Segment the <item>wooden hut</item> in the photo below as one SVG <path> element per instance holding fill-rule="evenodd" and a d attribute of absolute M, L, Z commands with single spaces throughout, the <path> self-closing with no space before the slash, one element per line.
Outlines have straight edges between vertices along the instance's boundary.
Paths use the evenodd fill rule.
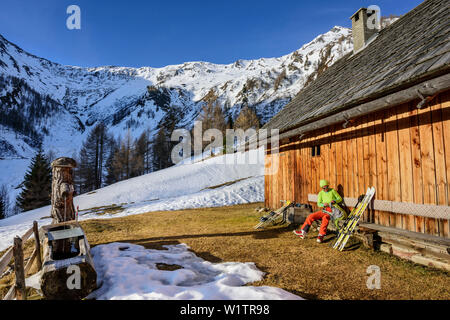
<path fill-rule="evenodd" d="M 450 209 L 450 30 L 448 1 L 430 0 L 424 2 L 387 27 L 365 39 L 365 22 L 370 11 L 361 7 L 351 18 L 354 42 L 363 44 L 328 68 L 306 87 L 274 117 L 262 129 L 279 129 L 279 147 L 272 147 L 269 143 L 266 153 L 266 165 L 279 162 L 278 170 L 265 176 L 265 202 L 267 207 L 276 208 L 281 206 L 280 200 L 290 200 L 315 206 L 320 179 L 325 179 L 345 197 L 347 204 L 351 206 L 359 195 L 365 193 L 368 186 L 376 186 L 374 206 L 363 216 L 363 224 L 379 231 L 402 234 L 412 237 L 440 240 L 448 249 Z"/>

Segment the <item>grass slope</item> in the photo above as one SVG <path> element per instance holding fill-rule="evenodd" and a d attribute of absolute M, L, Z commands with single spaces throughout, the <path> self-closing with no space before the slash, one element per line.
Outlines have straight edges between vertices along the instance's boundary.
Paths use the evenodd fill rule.
<path fill-rule="evenodd" d="M 293 227 L 281 226 L 274 226 L 261 230 L 253 230 L 260 216 L 254 209 L 263 205 L 256 203 L 236 206 L 147 213 L 112 219 L 89 220 L 81 222 L 91 246 L 113 242 L 127 242 L 141 245 L 153 249 L 163 249 L 163 245 L 185 243 L 199 256 L 211 262 L 255 262 L 257 267 L 267 273 L 263 280 L 248 285 L 265 285 L 278 287 L 308 299 L 449 299 L 450 278 L 448 273 L 414 264 L 386 254 L 365 249 L 356 243 L 350 244 L 350 250 L 339 252 L 328 247 L 329 242 L 318 245 L 315 240 L 316 232 L 310 232 L 306 240 L 301 240 L 292 234 Z M 366 286 L 367 275 L 366 270 L 369 265 L 378 265 L 381 269 L 381 290 L 369 290 Z M 0 282 L 0 294 L 4 295 L 13 279 L 8 275 Z M 165 266 L 161 265 L 161 269 L 169 270 L 178 266 Z M 326 240 L 331 241 L 334 235 L 327 235 Z M 32 246 L 28 244 L 27 249 L 31 255 Z"/>
<path fill-rule="evenodd" d="M 267 273 L 263 280 L 250 285 L 262 285 L 275 286 L 309 299 L 449 299 L 450 278 L 448 273 L 420 266 L 380 252 L 374 252 L 361 247 L 355 243 L 349 251 L 339 252 L 328 247 L 328 243 L 319 244 L 315 242 L 316 233 L 311 232 L 307 240 L 301 240 L 292 234 L 293 227 L 274 226 L 264 230 L 253 230 L 260 216 L 254 209 L 263 204 L 249 204 L 227 207 L 194 209 L 168 212 L 156 212 L 106 220 L 90 220 L 82 223 L 91 246 L 116 241 L 130 242 L 154 249 L 163 249 L 162 245 L 185 243 L 199 256 L 211 262 L 255 262 L 258 268 Z M 372 264 L 381 267 L 381 290 L 369 290 L 366 286 L 368 275 L 365 270 Z M 331 240 L 334 235 L 328 235 L 326 239 Z"/>

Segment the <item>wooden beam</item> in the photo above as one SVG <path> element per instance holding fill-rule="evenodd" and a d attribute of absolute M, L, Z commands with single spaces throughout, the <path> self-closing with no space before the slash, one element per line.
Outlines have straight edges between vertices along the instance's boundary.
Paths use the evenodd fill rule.
<path fill-rule="evenodd" d="M 39 233 L 37 220 L 33 222 L 33 227 L 35 242 L 36 260 L 37 266 L 39 271 L 42 267 L 41 249 L 40 242 Z"/>
<path fill-rule="evenodd" d="M 387 196 L 388 191 L 387 178 L 387 169 L 388 171 L 387 160 L 386 133 L 386 128 L 385 124 L 386 114 L 378 111 L 375 123 L 375 133 L 376 155 L 376 169 L 377 175 L 376 182 L 377 180 L 376 189 L 376 198 L 385 199 Z M 389 214 L 385 212 L 379 211 L 375 211 L 375 223 L 383 225 L 389 225 Z M 359 188 L 359 195 L 364 194 L 366 191 L 363 185 Z"/>
<path fill-rule="evenodd" d="M 60 223 L 53 224 L 42 226 L 41 227 L 41 228 L 45 233 L 49 230 L 48 229 L 61 226 L 72 225 L 79 226 L 78 222 L 75 220 L 71 220 L 73 221 L 68 221 Z M 31 229 L 32 231 L 33 233 L 33 229 Z"/>
<path fill-rule="evenodd" d="M 444 139 L 445 153 L 446 176 L 447 180 L 447 188 L 446 193 L 447 205 L 450 205 L 450 133 L 450 92 L 441 95 L 441 108 L 442 110 Z M 450 237 L 450 220 L 443 221 L 444 227 L 444 234 L 446 237 Z"/>
<path fill-rule="evenodd" d="M 403 202 L 414 203 L 413 188 L 414 185 L 413 180 L 413 169 L 410 131 L 408 115 L 409 115 L 409 104 L 404 104 L 398 107 L 399 112 L 397 114 L 398 130 L 400 174 L 400 178 L 401 200 Z M 410 215 L 407 215 L 403 217 L 403 228 L 411 231 L 415 231 L 415 225 L 414 216 Z"/>
<path fill-rule="evenodd" d="M 424 204 L 433 204 L 437 205 L 436 180 L 436 172 L 434 150 L 433 138 L 432 119 L 431 115 L 432 111 L 430 105 L 419 110 L 418 111 L 418 117 L 419 129 L 422 171 L 422 176 L 423 180 L 422 183 Z M 424 233 L 436 234 L 436 223 L 435 219 L 425 218 Z"/>
<path fill-rule="evenodd" d="M 440 98 L 438 97 L 431 101 L 430 100 L 431 108 L 431 113 L 433 136 L 434 153 L 436 182 L 435 180 L 436 205 L 447 205 L 447 183 L 448 185 L 446 174 L 445 154 L 444 137 L 445 134 L 443 126 L 443 118 L 441 108 Z M 435 222 L 436 226 L 435 231 L 438 236 L 446 236 L 443 220 L 437 219 Z"/>
<path fill-rule="evenodd" d="M 23 243 L 27 241 L 29 237 L 33 234 L 33 228 L 30 228 L 21 238 L 21 239 Z"/>
<path fill-rule="evenodd" d="M 370 130 L 369 117 L 365 116 L 363 119 L 362 128 L 363 126 L 362 148 L 363 154 L 362 153 L 363 172 L 363 176 L 364 186 L 372 186 L 370 176 L 370 146 L 369 135 L 370 137 L 369 130 Z M 363 215 L 361 218 L 362 221 L 369 222 L 369 208 L 364 211 Z M 377 196 L 375 193 L 375 197 Z"/>
<path fill-rule="evenodd" d="M 416 232 L 409 231 L 385 226 L 381 226 L 376 224 L 370 223 L 360 223 L 360 226 L 364 228 L 371 229 L 381 232 L 392 234 L 409 238 L 414 239 L 418 239 L 422 241 L 429 242 L 434 244 L 441 245 L 449 247 L 450 245 L 450 239 L 440 237 L 433 235 Z"/>
<path fill-rule="evenodd" d="M 0 259 L 0 276 L 9 264 L 13 256 L 13 247 L 10 247 L 6 252 Z M 26 232 L 21 238 L 22 243 L 27 241 L 31 234 L 35 233 L 35 238 L 36 240 L 36 232 L 34 229 L 34 225 L 33 227 L 26 231 Z M 36 231 L 37 229 L 37 223 L 35 220 L 36 226 Z M 38 234 L 37 238 L 39 238 Z"/>
<path fill-rule="evenodd" d="M 13 285 L 4 297 L 3 300 L 13 300 L 15 297 L 15 286 Z"/>
<path fill-rule="evenodd" d="M 16 236 L 14 239 L 14 245 L 13 250 L 14 260 L 15 282 L 15 286 L 16 296 L 18 300 L 26 300 L 25 274 L 24 267 L 24 259 L 22 245 L 22 239 Z"/>
<path fill-rule="evenodd" d="M 410 130 L 411 146 L 412 167 L 413 181 L 413 203 L 424 203 L 423 190 L 422 162 L 421 148 L 420 141 L 420 134 L 418 118 L 418 110 L 413 103 L 410 103 L 409 112 L 408 116 L 410 121 L 409 126 Z M 424 221 L 426 220 L 422 217 L 417 216 L 414 218 L 415 230 L 413 231 L 425 233 Z"/>
<path fill-rule="evenodd" d="M 37 253 L 36 249 L 34 249 L 31 256 L 27 262 L 26 266 L 24 268 L 24 275 L 26 276 L 31 268 L 32 264 L 33 264 L 34 260 L 36 257 Z"/>
<path fill-rule="evenodd" d="M 13 256 L 13 247 L 9 248 L 7 252 L 1 257 L 0 262 L 0 276 L 1 276 L 3 272 L 9 264 Z"/>

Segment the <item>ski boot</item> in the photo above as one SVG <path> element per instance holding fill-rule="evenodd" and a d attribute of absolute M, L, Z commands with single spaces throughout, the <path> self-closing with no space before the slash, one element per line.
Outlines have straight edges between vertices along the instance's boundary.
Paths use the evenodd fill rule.
<path fill-rule="evenodd" d="M 324 236 L 326 235 L 321 235 L 319 234 L 317 238 L 317 242 L 320 243 L 322 243 L 324 239 Z"/>
<path fill-rule="evenodd" d="M 299 239 L 304 239 L 306 235 L 306 233 L 302 228 L 299 232 L 299 230 L 294 230 L 293 233 L 299 237 L 301 238 Z"/>

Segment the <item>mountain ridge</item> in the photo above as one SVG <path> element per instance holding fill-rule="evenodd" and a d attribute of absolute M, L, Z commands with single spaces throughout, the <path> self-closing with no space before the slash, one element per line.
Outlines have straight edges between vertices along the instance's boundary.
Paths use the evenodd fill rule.
<path fill-rule="evenodd" d="M 214 95 L 227 113 L 236 118 L 241 108 L 245 90 L 249 105 L 255 107 L 257 113 L 263 123 L 269 119 L 302 88 L 306 81 L 317 72 L 321 64 L 330 65 L 351 50 L 351 30 L 336 26 L 294 52 L 277 58 L 262 58 L 254 60 L 238 60 L 230 64 L 217 64 L 201 61 L 187 62 L 160 68 L 144 67 L 139 68 L 108 66 L 89 68 L 62 65 L 26 52 L 0 35 L 0 75 L 22 79 L 32 90 L 50 98 L 60 107 L 58 112 L 78 123 L 78 132 L 84 134 L 85 127 L 89 127 L 101 120 L 109 125 L 122 127 L 119 132 L 129 128 L 136 131 L 146 123 L 152 132 L 158 125 L 163 116 L 159 109 L 163 107 L 155 102 L 148 93 L 148 87 L 158 90 L 170 100 L 169 105 L 180 107 L 184 116 L 178 123 L 189 127 L 208 95 Z M 147 117 L 146 121 L 138 121 L 137 110 L 139 105 L 144 107 Z M 4 97 L 13 90 L 3 89 L 0 93 L 0 97 Z M 133 119 L 140 123 L 130 127 L 129 119 Z M 18 102 L 8 104 L 9 109 L 14 108 Z M 52 128 L 46 128 L 51 134 Z"/>
<path fill-rule="evenodd" d="M 0 180 L 0 184 L 7 184 L 12 200 L 19 192 L 17 188 L 40 141 L 45 151 L 52 151 L 57 156 L 76 156 L 90 129 L 98 122 L 104 122 L 115 137 L 122 135 L 129 130 L 134 139 L 147 129 L 153 137 L 168 118 L 174 119 L 175 127 L 190 128 L 206 101 L 217 102 L 221 105 L 226 115 L 236 119 L 246 100 L 249 106 L 253 107 L 262 123 L 266 122 L 286 104 L 308 83 L 329 66 L 353 50 L 351 29 L 336 26 L 293 52 L 280 57 L 248 60 L 241 59 L 229 64 L 216 64 L 208 62 L 196 61 L 159 68 L 145 67 L 138 68 L 113 66 L 89 67 L 65 66 L 27 52 L 0 35 L 0 160 L 0 169 L 7 174 Z M 11 162 L 18 163 L 15 167 Z"/>

